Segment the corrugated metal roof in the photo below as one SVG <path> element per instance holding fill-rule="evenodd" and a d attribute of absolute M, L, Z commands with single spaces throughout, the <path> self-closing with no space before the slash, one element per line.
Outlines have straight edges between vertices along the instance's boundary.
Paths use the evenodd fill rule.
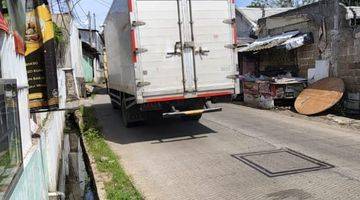
<path fill-rule="evenodd" d="M 262 18 L 263 16 L 263 12 L 261 8 L 252 8 L 242 7 L 238 7 L 237 10 L 254 25 L 256 25 L 258 20 Z M 291 7 L 287 7 L 289 8 L 264 8 L 265 10 L 265 17 L 267 17 L 283 12 L 293 9 L 295 9 Z"/>
<path fill-rule="evenodd" d="M 346 18 L 347 20 L 352 19 L 355 17 L 356 14 L 356 18 L 360 18 L 360 7 L 355 6 L 351 6 L 349 7 L 345 7 L 347 11 Z"/>
<path fill-rule="evenodd" d="M 237 51 L 242 52 L 257 51 L 265 49 L 268 49 L 273 47 L 278 46 L 283 44 L 288 40 L 299 34 L 299 31 L 293 31 L 291 32 L 283 33 L 283 34 L 270 37 L 260 38 L 262 39 L 257 39 L 257 40 L 246 47 L 241 48 Z"/>

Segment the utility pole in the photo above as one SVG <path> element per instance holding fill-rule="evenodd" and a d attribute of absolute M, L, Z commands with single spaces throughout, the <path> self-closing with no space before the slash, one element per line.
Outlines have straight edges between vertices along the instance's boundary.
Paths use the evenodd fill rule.
<path fill-rule="evenodd" d="M 96 25 L 96 15 L 97 14 L 93 13 L 94 27 L 94 33 L 91 34 L 94 34 L 94 40 L 95 48 L 99 47 L 98 46 L 98 39 L 96 33 L 97 28 Z"/>
<path fill-rule="evenodd" d="M 91 47 L 92 45 L 92 29 L 91 31 L 92 27 L 92 20 L 90 10 L 88 13 L 88 22 L 89 36 L 89 43 Z"/>
<path fill-rule="evenodd" d="M 331 52 L 332 69 L 331 74 L 333 77 L 337 77 L 338 75 L 338 60 L 339 54 L 340 32 L 340 19 L 339 14 L 340 16 L 339 0 L 330 0 L 330 5 L 333 4 L 334 14 L 334 16 L 333 21 L 334 19 L 333 29 L 331 32 L 332 37 L 331 46 L 332 54 Z"/>
<path fill-rule="evenodd" d="M 71 14 L 69 15 L 73 17 L 73 4 L 71 0 L 65 0 L 66 4 L 68 8 L 68 13 Z"/>

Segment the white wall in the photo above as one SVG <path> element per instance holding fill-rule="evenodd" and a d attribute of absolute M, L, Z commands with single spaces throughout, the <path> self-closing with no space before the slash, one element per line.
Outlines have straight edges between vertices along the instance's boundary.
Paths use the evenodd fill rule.
<path fill-rule="evenodd" d="M 58 176 L 60 164 L 60 159 L 62 151 L 63 137 L 63 131 L 65 127 L 65 111 L 58 111 L 49 113 L 47 120 L 44 126 L 41 130 L 41 136 L 45 138 L 46 143 L 47 161 L 48 174 L 49 180 L 48 179 L 49 188 L 49 192 L 56 192 L 58 184 Z M 58 66 L 57 74 L 58 78 L 59 94 L 59 108 L 66 108 L 66 85 L 65 72 Z"/>
<path fill-rule="evenodd" d="M 97 83 L 102 83 L 100 82 L 104 81 L 105 73 L 104 74 L 104 69 L 101 69 L 100 67 L 100 63 L 99 59 L 95 58 L 94 58 L 93 62 L 94 76 L 94 82 Z"/>
<path fill-rule="evenodd" d="M 9 79 L 17 79 L 17 84 L 19 88 L 23 88 L 18 91 L 19 107 L 20 124 L 23 155 L 25 157 L 32 145 L 32 142 L 30 128 L 30 116 L 28 100 L 28 89 L 27 74 L 26 69 L 25 58 L 16 54 L 15 47 L 14 39 L 12 35 L 8 35 L 4 32 L 0 32 L 0 57 L 2 78 Z"/>
<path fill-rule="evenodd" d="M 29 160 L 34 154 L 29 153 L 31 148 L 34 148 L 33 145 L 37 146 L 39 143 L 32 143 L 30 124 L 30 118 L 28 94 L 28 84 L 25 60 L 24 56 L 17 56 L 15 49 L 14 38 L 6 33 L 0 32 L 0 57 L 2 78 L 11 79 L 17 79 L 17 83 L 20 88 L 18 95 L 19 103 L 19 110 L 21 133 L 22 147 L 24 158 L 25 160 Z M 60 112 L 42 113 L 36 114 L 37 124 L 40 128 L 39 132 L 42 138 L 45 138 L 45 148 L 46 162 L 43 167 L 47 167 L 48 175 L 48 181 L 49 191 L 53 192 L 57 191 L 58 175 L 60 159 L 62 148 L 63 131 L 65 119 L 65 111 L 58 111 Z M 65 108 L 66 96 L 65 73 L 62 69 L 58 69 L 58 78 L 60 102 L 59 103 L 61 108 Z M 42 122 L 46 119 L 45 123 Z"/>
<path fill-rule="evenodd" d="M 82 64 L 82 54 L 83 54 L 82 50 L 82 46 L 81 41 L 79 37 L 79 32 L 77 24 L 73 21 L 70 26 L 70 49 L 72 68 L 74 69 L 74 73 L 75 77 L 79 77 L 83 79 L 84 75 Z"/>

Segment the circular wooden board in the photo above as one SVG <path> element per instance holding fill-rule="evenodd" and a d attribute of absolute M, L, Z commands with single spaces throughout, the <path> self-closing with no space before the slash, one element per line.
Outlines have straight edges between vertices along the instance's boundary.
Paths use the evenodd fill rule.
<path fill-rule="evenodd" d="M 345 86 L 343 80 L 338 78 L 327 78 L 320 80 L 311 85 L 300 93 L 295 102 L 295 109 L 300 113 L 306 115 L 312 115 L 320 113 L 325 111 L 331 108 L 340 101 L 343 96 L 345 90 Z"/>

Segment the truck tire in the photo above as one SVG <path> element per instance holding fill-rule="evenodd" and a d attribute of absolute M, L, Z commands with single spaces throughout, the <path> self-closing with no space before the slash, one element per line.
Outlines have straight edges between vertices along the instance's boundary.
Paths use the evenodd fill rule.
<path fill-rule="evenodd" d="M 121 102 L 121 112 L 123 125 L 127 128 L 129 128 L 133 126 L 134 124 L 130 122 L 129 121 L 129 110 L 126 109 L 125 101 L 124 98 Z"/>
<path fill-rule="evenodd" d="M 113 109 L 117 109 L 115 110 L 121 109 L 121 108 L 115 101 L 111 100 L 111 102 Z"/>
<path fill-rule="evenodd" d="M 121 103 L 121 110 L 122 120 L 125 127 L 128 128 L 136 126 L 140 123 L 138 122 L 143 122 L 144 120 L 143 115 L 138 105 L 134 105 L 128 108 L 125 107 L 127 107 L 125 102 L 125 96 L 124 94 Z"/>

